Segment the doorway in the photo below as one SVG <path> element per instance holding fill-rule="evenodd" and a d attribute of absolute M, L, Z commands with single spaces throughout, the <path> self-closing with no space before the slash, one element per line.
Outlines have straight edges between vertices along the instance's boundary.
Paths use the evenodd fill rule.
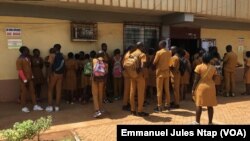
<path fill-rule="evenodd" d="M 194 57 L 194 54 L 198 52 L 200 45 L 200 40 L 198 39 L 171 39 L 171 46 L 175 46 L 185 49 L 188 53 L 189 51 L 190 57 L 191 60 L 193 55 Z"/>

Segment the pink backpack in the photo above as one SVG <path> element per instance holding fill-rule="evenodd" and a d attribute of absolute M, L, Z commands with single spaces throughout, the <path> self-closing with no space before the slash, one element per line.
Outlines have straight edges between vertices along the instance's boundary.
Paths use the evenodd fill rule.
<path fill-rule="evenodd" d="M 105 76 L 106 72 L 105 69 L 105 65 L 103 61 L 101 60 L 96 59 L 98 60 L 96 64 L 94 65 L 93 72 L 93 76 L 95 81 L 104 81 Z"/>
<path fill-rule="evenodd" d="M 114 56 L 113 60 L 114 59 L 113 74 L 113 75 L 115 78 L 119 78 L 122 77 L 122 70 L 121 61 L 121 57 L 118 59 L 117 60 Z"/>

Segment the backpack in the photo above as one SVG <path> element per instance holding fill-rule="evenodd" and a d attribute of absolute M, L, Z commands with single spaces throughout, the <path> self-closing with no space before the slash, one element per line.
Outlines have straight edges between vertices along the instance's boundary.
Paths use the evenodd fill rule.
<path fill-rule="evenodd" d="M 185 58 L 183 57 L 181 58 L 180 59 L 180 63 L 179 70 L 182 76 L 183 76 L 187 68 L 187 62 Z"/>
<path fill-rule="evenodd" d="M 53 64 L 52 67 L 52 71 L 57 74 L 63 74 L 65 69 L 65 61 L 62 53 L 56 53 L 55 55 L 55 59 Z"/>
<path fill-rule="evenodd" d="M 140 54 L 138 55 L 129 55 L 129 56 L 128 58 L 124 60 L 124 62 L 123 66 L 125 70 L 127 70 L 128 75 L 132 78 L 136 78 L 138 75 L 137 70 L 139 69 L 140 65 L 140 60 L 139 58 Z"/>
<path fill-rule="evenodd" d="M 122 72 L 121 61 L 121 56 L 117 61 L 115 57 L 114 56 L 114 61 L 113 72 L 113 76 L 116 78 L 118 78 L 122 76 Z"/>
<path fill-rule="evenodd" d="M 83 73 L 85 76 L 91 76 L 93 68 L 92 69 L 92 64 L 89 60 L 84 66 Z"/>
<path fill-rule="evenodd" d="M 105 65 L 103 61 L 101 60 L 96 59 L 98 60 L 93 69 L 93 75 L 94 81 L 101 82 L 103 82 L 105 77 L 106 72 L 105 71 Z"/>

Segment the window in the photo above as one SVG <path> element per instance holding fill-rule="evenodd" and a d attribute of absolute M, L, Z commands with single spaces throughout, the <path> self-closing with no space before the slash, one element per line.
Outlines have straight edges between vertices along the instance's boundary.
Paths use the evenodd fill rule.
<path fill-rule="evenodd" d="M 97 39 L 97 24 L 95 23 L 72 23 L 71 26 L 71 37 L 72 41 L 96 41 Z"/>
<path fill-rule="evenodd" d="M 160 32 L 160 26 L 158 25 L 152 25 L 134 24 L 125 24 L 124 27 L 124 49 L 125 49 L 130 45 L 134 44 L 137 42 L 143 42 L 145 47 L 148 48 L 156 48 L 154 47 L 158 44 Z"/>

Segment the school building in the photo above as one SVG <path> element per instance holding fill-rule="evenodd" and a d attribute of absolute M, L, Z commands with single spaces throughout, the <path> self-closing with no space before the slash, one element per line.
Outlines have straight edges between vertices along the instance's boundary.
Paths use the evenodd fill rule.
<path fill-rule="evenodd" d="M 155 47 L 159 39 L 167 39 L 171 45 L 182 46 L 192 54 L 201 46 L 205 48 L 210 45 L 215 44 L 218 48 L 222 57 L 225 52 L 225 46 L 229 44 L 233 45 L 233 50 L 239 55 L 239 62 L 243 63 L 243 55 L 246 50 L 250 50 L 250 0 L 0 0 L 0 63 L 1 67 L 0 72 L 0 102 L 16 100 L 19 94 L 18 78 L 15 64 L 16 60 L 19 55 L 18 46 L 25 45 L 31 49 L 38 48 L 41 52 L 42 57 L 48 56 L 48 50 L 56 43 L 62 44 L 62 52 L 66 54 L 71 51 L 75 53 L 82 51 L 88 52 L 92 50 L 100 50 L 100 45 L 104 42 L 108 44 L 108 51 L 111 55 L 113 50 L 117 48 L 122 50 L 136 41 L 143 41 L 146 47 Z"/>

